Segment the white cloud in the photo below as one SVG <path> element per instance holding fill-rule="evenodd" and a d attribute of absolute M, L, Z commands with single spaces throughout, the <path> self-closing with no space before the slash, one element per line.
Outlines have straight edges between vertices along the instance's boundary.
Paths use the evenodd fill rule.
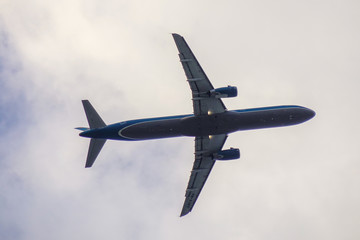
<path fill-rule="evenodd" d="M 0 55 L 0 111 L 0 180 L 2 213 L 0 219 L 0 239 L 100 239 L 176 239 L 193 238 L 260 239 L 358 239 L 360 235 L 357 225 L 360 215 L 358 185 L 359 180 L 358 128 L 358 102 L 360 50 L 358 3 L 347 1 L 330 3 L 325 1 L 281 1 L 269 3 L 265 1 L 183 2 L 157 1 L 71 1 L 13 0 L 0 3 L 1 50 Z M 242 156 L 239 161 L 217 163 L 192 213 L 182 219 L 178 218 L 193 158 L 193 142 L 191 138 L 183 138 L 142 142 L 108 142 L 92 169 L 83 169 L 88 141 L 78 137 L 74 127 L 87 125 L 80 100 L 89 99 L 107 123 L 136 118 L 187 113 L 192 111 L 189 91 L 170 32 L 183 34 L 215 86 L 236 85 L 239 89 L 239 98 L 224 101 L 229 109 L 282 104 L 300 104 L 314 109 L 318 115 L 308 123 L 294 127 L 244 132 L 231 134 L 225 146 L 240 147 Z"/>

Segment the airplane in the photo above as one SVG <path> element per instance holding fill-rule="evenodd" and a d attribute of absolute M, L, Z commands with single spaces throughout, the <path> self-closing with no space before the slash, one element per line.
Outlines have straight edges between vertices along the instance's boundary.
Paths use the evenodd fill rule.
<path fill-rule="evenodd" d="M 172 33 L 173 37 L 179 53 L 179 57 L 192 93 L 193 114 L 140 119 L 125 121 L 109 125 L 105 123 L 88 100 L 82 100 L 88 123 L 90 128 L 76 128 L 82 131 L 79 136 L 91 138 L 85 165 L 86 169 L 92 166 L 103 146 L 108 139 L 115 140 L 135 141 L 144 140 L 186 136 L 195 137 L 195 159 L 186 190 L 184 203 L 180 216 L 181 217 L 191 212 L 198 197 L 216 161 L 240 159 L 240 152 L 238 148 L 222 149 L 229 134 L 238 131 L 268 128 L 288 126 L 302 123 L 314 117 L 316 112 L 308 108 L 294 105 L 286 105 L 235 110 L 227 110 L 221 98 L 237 97 L 237 88 L 233 86 L 214 88 L 184 38 L 178 34 Z"/>

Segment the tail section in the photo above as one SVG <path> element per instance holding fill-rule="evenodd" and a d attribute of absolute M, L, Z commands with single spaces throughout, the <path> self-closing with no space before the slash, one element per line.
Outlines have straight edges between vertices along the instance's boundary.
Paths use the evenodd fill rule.
<path fill-rule="evenodd" d="M 96 129 L 106 127 L 106 125 L 94 108 L 88 100 L 82 100 L 82 102 L 86 115 L 90 128 L 91 129 L 83 128 L 76 128 L 85 132 L 80 133 L 80 136 L 82 136 L 82 133 Z M 86 161 L 85 168 L 88 168 L 92 166 L 100 152 L 106 141 L 106 139 L 91 138 Z"/>
<path fill-rule="evenodd" d="M 89 146 L 87 158 L 85 166 L 85 168 L 93 167 L 92 166 L 101 150 L 104 145 L 106 141 L 106 139 L 94 139 L 94 138 L 90 140 L 90 144 Z"/>
<path fill-rule="evenodd" d="M 90 130 L 90 128 L 82 127 L 78 127 L 74 129 L 76 129 L 82 131 L 86 131 Z"/>
<path fill-rule="evenodd" d="M 82 100 L 83 105 L 86 115 L 90 128 L 90 129 L 101 128 L 106 126 L 105 122 L 103 121 L 94 108 L 88 100 Z"/>

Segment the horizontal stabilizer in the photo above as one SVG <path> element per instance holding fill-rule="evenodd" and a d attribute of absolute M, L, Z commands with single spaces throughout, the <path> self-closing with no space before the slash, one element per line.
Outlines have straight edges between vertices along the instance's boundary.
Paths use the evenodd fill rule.
<path fill-rule="evenodd" d="M 106 141 L 106 139 L 91 139 L 90 142 L 87 158 L 85 167 L 88 168 L 92 166 L 96 159 L 99 153 L 104 145 Z"/>
<path fill-rule="evenodd" d="M 103 121 L 94 108 L 88 100 L 82 100 L 83 105 L 86 115 L 90 128 L 90 129 L 101 128 L 106 126 L 105 122 Z"/>

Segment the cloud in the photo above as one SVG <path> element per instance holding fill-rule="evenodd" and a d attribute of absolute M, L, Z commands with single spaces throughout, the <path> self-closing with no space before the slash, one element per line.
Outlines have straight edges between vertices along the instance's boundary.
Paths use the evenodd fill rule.
<path fill-rule="evenodd" d="M 350 1 L 339 3 L 282 1 L 270 4 L 264 1 L 226 1 L 220 4 L 214 2 L 122 1 L 68 1 L 56 2 L 37 0 L 27 1 L 16 0 L 1 4 L 0 11 L 0 112 L 0 202 L 2 209 L 0 220 L 0 237 L 4 239 L 145 239 L 223 238 L 232 239 L 302 239 L 307 238 L 358 239 L 359 198 L 358 127 L 359 52 L 359 25 L 358 4 Z M 78 137 L 75 127 L 87 125 L 80 100 L 89 99 L 107 123 L 137 118 L 188 113 L 192 111 L 189 91 L 170 32 L 177 32 L 184 35 L 213 84 L 219 87 L 229 84 L 239 86 L 239 98 L 224 100 L 229 110 L 267 105 L 298 104 L 313 108 L 318 115 L 308 123 L 292 127 L 235 133 L 230 136 L 225 147 L 240 147 L 241 160 L 216 164 L 192 213 L 179 219 L 185 189 L 193 161 L 193 138 L 183 138 L 138 142 L 124 142 L 108 141 L 93 168 L 84 169 L 88 140 Z"/>

